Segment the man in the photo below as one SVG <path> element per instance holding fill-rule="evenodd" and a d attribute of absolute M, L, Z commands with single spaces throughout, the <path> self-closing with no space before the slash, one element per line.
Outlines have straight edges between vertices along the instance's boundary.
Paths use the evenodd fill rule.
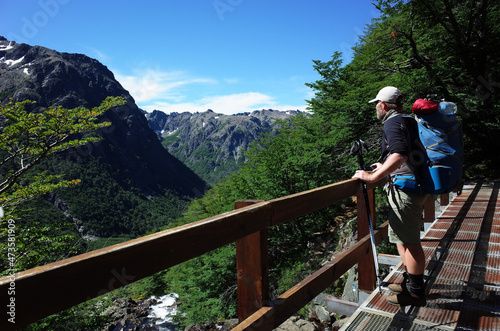
<path fill-rule="evenodd" d="M 424 194 L 406 192 L 392 184 L 392 178 L 396 175 L 419 175 L 425 165 L 425 150 L 420 141 L 418 135 L 417 123 L 413 117 L 402 115 L 402 94 L 396 87 L 388 86 L 380 90 L 375 99 L 369 102 L 377 102 L 376 106 L 377 116 L 383 123 L 382 159 L 383 163 L 372 164 L 373 172 L 358 170 L 352 178 L 358 178 L 367 183 L 378 181 L 389 176 L 391 180 L 385 189 L 388 195 L 389 207 L 389 241 L 397 245 L 398 252 L 406 269 L 403 284 L 391 284 L 387 287 L 394 295 L 388 296 L 386 300 L 392 304 L 402 306 L 412 305 L 417 306 L 426 306 L 426 301 L 423 277 L 425 266 L 425 256 L 420 241 L 420 234 L 424 204 L 428 195 Z"/>

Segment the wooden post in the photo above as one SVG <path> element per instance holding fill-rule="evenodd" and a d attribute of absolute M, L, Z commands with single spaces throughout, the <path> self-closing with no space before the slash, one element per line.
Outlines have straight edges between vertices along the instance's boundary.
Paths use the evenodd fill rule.
<path fill-rule="evenodd" d="M 449 203 L 449 194 L 447 193 L 448 194 L 444 194 L 440 195 L 440 205 L 443 206 L 447 206 Z"/>
<path fill-rule="evenodd" d="M 428 223 L 432 223 L 435 219 L 435 196 L 431 195 L 427 198 L 427 199 L 424 206 L 424 222 Z"/>
<path fill-rule="evenodd" d="M 373 291 L 376 286 L 376 277 L 375 267 L 373 259 L 373 255 L 371 252 L 371 246 L 369 247 L 369 253 L 358 262 L 358 286 L 359 290 Z M 363 193 L 357 194 L 357 221 L 358 240 L 361 240 L 365 236 L 370 234 L 369 229 L 369 221 L 366 208 L 366 205 Z M 374 190 L 368 190 L 368 197 L 370 208 L 370 212 L 375 228 L 375 197 Z"/>
<path fill-rule="evenodd" d="M 239 322 L 241 322 L 257 311 L 262 307 L 264 302 L 269 300 L 268 262 L 267 229 L 254 233 L 236 241 L 237 277 L 238 303 L 238 314 Z M 242 208 L 262 201 L 263 200 L 242 200 L 235 202 L 235 209 Z"/>

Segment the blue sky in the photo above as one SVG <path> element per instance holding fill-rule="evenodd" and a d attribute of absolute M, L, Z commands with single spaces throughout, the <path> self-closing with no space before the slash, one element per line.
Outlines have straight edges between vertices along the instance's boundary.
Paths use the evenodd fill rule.
<path fill-rule="evenodd" d="M 140 108 L 149 111 L 156 109 L 166 112 L 202 112 L 210 109 L 219 113 L 231 114 L 262 109 L 288 110 L 293 109 L 306 110 L 306 101 L 314 95 L 304 84 L 316 81 L 319 77 L 313 68 L 313 60 L 328 61 L 336 50 L 344 53 L 344 63 L 350 62 L 351 50 L 370 21 L 379 14 L 370 0 L 115 0 L 1 0 L 0 5 L 0 35 L 17 42 L 43 46 L 62 52 L 81 53 L 96 59 L 108 67 L 119 81 L 130 93 Z"/>

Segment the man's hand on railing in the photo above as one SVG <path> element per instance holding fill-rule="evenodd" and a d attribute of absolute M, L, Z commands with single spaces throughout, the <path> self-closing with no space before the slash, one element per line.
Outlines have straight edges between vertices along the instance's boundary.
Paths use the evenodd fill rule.
<path fill-rule="evenodd" d="M 382 163 L 376 163 L 369 166 L 373 169 L 371 171 L 359 170 L 358 169 L 352 178 L 358 178 L 367 183 L 370 183 L 375 182 L 379 180 L 375 174 L 373 173 L 376 172 L 382 165 Z"/>
<path fill-rule="evenodd" d="M 408 158 L 407 156 L 396 153 L 392 153 L 386 158 L 383 164 L 377 163 L 371 166 L 376 166 L 375 171 L 371 172 L 368 172 L 361 170 L 356 171 L 356 174 L 352 178 L 358 178 L 367 183 L 377 182 L 381 180 L 386 177 L 401 166 Z"/>

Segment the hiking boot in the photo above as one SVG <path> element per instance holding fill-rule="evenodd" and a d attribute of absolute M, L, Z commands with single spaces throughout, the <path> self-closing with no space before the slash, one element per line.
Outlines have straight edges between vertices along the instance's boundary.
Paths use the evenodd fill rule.
<path fill-rule="evenodd" d="M 396 295 L 388 296 L 385 300 L 390 304 L 398 306 L 415 306 L 422 307 L 426 305 L 426 299 L 425 295 L 419 296 L 412 294 L 408 291 L 404 291 L 401 293 Z"/>
<path fill-rule="evenodd" d="M 387 287 L 390 292 L 394 294 L 399 294 L 403 292 L 406 288 L 407 287 L 403 288 L 403 284 L 389 284 Z"/>
<path fill-rule="evenodd" d="M 406 284 L 408 280 L 408 276 L 406 272 L 404 272 L 403 275 L 403 282 L 400 284 L 390 284 L 387 286 L 388 290 L 394 294 L 399 294 L 405 291 L 406 291 L 407 287 Z"/>

